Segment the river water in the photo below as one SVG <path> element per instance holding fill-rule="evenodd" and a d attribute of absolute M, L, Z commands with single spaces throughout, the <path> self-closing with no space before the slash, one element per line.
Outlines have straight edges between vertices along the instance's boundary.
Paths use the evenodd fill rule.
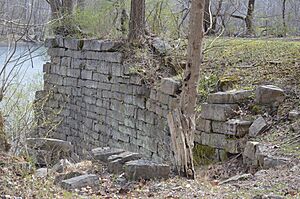
<path fill-rule="evenodd" d="M 42 74 L 43 64 L 49 59 L 46 55 L 46 50 L 43 45 L 31 44 L 32 43 L 26 44 L 23 43 L 16 46 L 18 47 L 4 45 L 4 44 L 0 45 L 0 72 L 5 66 L 5 72 L 1 74 L 1 80 L 3 83 L 3 74 L 9 82 L 12 81 L 14 82 L 17 81 L 21 84 L 26 84 L 32 80 L 36 80 L 37 76 Z"/>
<path fill-rule="evenodd" d="M 0 89 L 4 84 L 6 89 L 4 94 L 4 98 L 0 106 L 5 106 L 9 101 L 13 101 L 12 99 L 20 98 L 21 95 L 26 102 L 30 102 L 34 99 L 35 91 L 42 89 L 43 83 L 43 64 L 47 62 L 49 58 L 46 54 L 46 48 L 41 44 L 24 43 L 16 45 L 16 47 L 5 44 L 0 44 Z"/>

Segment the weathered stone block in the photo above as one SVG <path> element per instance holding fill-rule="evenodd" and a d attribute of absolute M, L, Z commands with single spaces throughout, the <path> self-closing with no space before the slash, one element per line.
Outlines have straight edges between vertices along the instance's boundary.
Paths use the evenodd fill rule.
<path fill-rule="evenodd" d="M 282 103 L 285 99 L 285 95 L 284 90 L 276 86 L 270 85 L 267 85 L 263 86 L 259 86 L 256 90 L 255 94 L 256 94 L 255 102 L 259 104 L 269 104 L 278 103 L 276 104 Z"/>
<path fill-rule="evenodd" d="M 90 187 L 94 187 L 99 186 L 100 182 L 99 183 L 99 178 L 97 175 L 93 174 L 85 174 L 87 175 L 83 175 L 75 177 L 65 180 L 64 179 L 61 183 L 62 188 L 63 188 L 70 191 L 71 190 L 76 189 L 80 189 L 88 186 Z"/>
<path fill-rule="evenodd" d="M 176 95 L 179 91 L 180 86 L 180 82 L 172 78 L 163 78 L 161 81 L 160 87 L 160 91 L 161 91 L 169 95 Z"/>
<path fill-rule="evenodd" d="M 123 153 L 124 151 L 123 149 L 119 149 L 106 147 L 101 147 L 103 148 L 96 148 L 92 150 L 93 157 L 97 160 L 99 160 L 103 162 L 107 162 L 109 157 L 113 155 L 115 155 Z"/>
<path fill-rule="evenodd" d="M 215 133 L 219 133 L 227 135 L 233 135 L 238 137 L 242 137 L 247 134 L 249 133 L 249 128 L 252 123 L 253 122 L 247 121 L 245 121 L 237 119 L 232 119 L 226 122 L 212 121 L 212 131 Z"/>
<path fill-rule="evenodd" d="M 121 47 L 122 47 L 124 43 L 120 41 L 113 41 L 107 40 L 103 40 L 101 45 L 101 49 L 99 50 L 104 51 L 116 51 Z"/>
<path fill-rule="evenodd" d="M 146 160 L 134 160 L 136 161 L 131 161 L 126 163 L 125 166 L 125 176 L 130 180 L 149 179 L 164 178 L 168 178 L 170 173 L 170 166 L 165 164 L 159 164 Z"/>
<path fill-rule="evenodd" d="M 37 148 L 41 150 L 48 150 L 50 151 L 55 149 L 56 150 L 67 152 L 69 152 L 73 150 L 73 147 L 71 143 L 66 141 L 56 139 L 48 138 L 27 138 L 26 142 L 29 147 L 32 148 Z"/>
<path fill-rule="evenodd" d="M 243 154 L 243 163 L 250 166 L 258 166 L 259 163 L 257 157 L 258 148 L 260 145 L 260 143 L 258 142 L 248 141 L 246 144 Z"/>
<path fill-rule="evenodd" d="M 208 104 L 204 103 L 206 104 L 202 104 L 201 115 L 201 117 L 208 120 L 225 121 L 230 118 L 236 115 L 236 111 L 238 110 L 238 105 L 236 104 Z"/>
<path fill-rule="evenodd" d="M 219 92 L 211 94 L 208 95 L 208 99 L 207 102 L 211 104 L 235 104 L 243 102 L 249 99 L 254 93 L 253 91 L 249 90 L 230 90 L 232 91 L 220 92 Z"/>
<path fill-rule="evenodd" d="M 288 158 L 279 157 L 271 156 L 266 156 L 265 158 L 264 156 L 263 164 L 263 168 L 266 169 L 273 168 L 289 164 L 291 160 Z"/>
<path fill-rule="evenodd" d="M 288 119 L 293 121 L 294 120 L 300 119 L 300 112 L 295 110 L 291 111 L 290 110 L 288 117 Z"/>
<path fill-rule="evenodd" d="M 212 131 L 212 121 L 210 120 L 206 120 L 200 117 L 198 117 L 196 121 L 196 128 L 197 130 L 209 133 Z"/>
<path fill-rule="evenodd" d="M 77 50 L 79 49 L 80 40 L 71 38 L 65 38 L 64 41 L 64 47 L 68 49 Z"/>
<path fill-rule="evenodd" d="M 250 127 L 249 130 L 249 136 L 251 137 L 255 137 L 259 135 L 261 133 L 265 131 L 268 126 L 267 122 L 265 120 L 261 115 L 260 117 L 256 119 Z"/>
<path fill-rule="evenodd" d="M 47 38 L 44 43 L 45 45 L 45 47 L 50 48 L 54 48 L 59 47 L 63 48 L 64 46 L 63 38 L 59 38 L 55 37 L 57 38 Z"/>
<path fill-rule="evenodd" d="M 112 173 L 116 173 L 117 174 L 123 172 L 123 166 L 126 162 L 140 159 L 141 157 L 141 155 L 137 153 L 127 152 L 125 152 L 118 155 L 113 155 L 108 158 L 109 163 L 108 164 L 108 171 Z"/>
<path fill-rule="evenodd" d="M 99 51 L 101 50 L 101 46 L 102 42 L 101 40 L 85 40 L 84 39 L 83 44 L 82 50 L 86 50 L 89 51 L 87 50 L 95 51 Z"/>

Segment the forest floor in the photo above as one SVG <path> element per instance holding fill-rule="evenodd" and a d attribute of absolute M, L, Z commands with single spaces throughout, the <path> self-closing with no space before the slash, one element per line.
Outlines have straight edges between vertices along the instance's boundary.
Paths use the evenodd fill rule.
<path fill-rule="evenodd" d="M 280 105 L 277 115 L 269 117 L 271 128 L 255 140 L 270 146 L 273 153 L 289 158 L 291 161 L 289 165 L 267 170 L 259 170 L 247 168 L 242 165 L 241 155 L 220 163 L 197 167 L 197 176 L 195 180 L 189 180 L 176 176 L 172 176 L 167 180 L 129 182 L 122 176 L 110 175 L 106 170 L 106 166 L 88 161 L 80 162 L 77 171 L 99 174 L 100 186 L 97 190 L 88 187 L 71 193 L 61 189 L 59 185 L 53 184 L 58 173 L 39 179 L 35 174 L 35 169 L 31 167 L 31 163 L 24 159 L 6 155 L 0 155 L 0 198 L 12 198 L 16 197 L 25 198 L 171 198 L 269 198 L 300 198 L 300 120 L 292 121 L 288 120 L 288 113 L 292 110 L 300 110 L 300 42 L 296 39 L 238 39 L 224 38 L 216 40 L 208 38 L 205 47 L 204 69 L 203 77 L 200 83 L 199 92 L 204 101 L 208 93 L 216 91 L 221 82 L 228 83 L 230 87 L 238 89 L 252 89 L 259 85 L 272 84 L 284 89 L 287 97 L 284 103 Z M 240 176 L 240 180 L 223 181 L 236 175 Z M 263 110 L 256 108 L 257 114 L 264 114 Z"/>

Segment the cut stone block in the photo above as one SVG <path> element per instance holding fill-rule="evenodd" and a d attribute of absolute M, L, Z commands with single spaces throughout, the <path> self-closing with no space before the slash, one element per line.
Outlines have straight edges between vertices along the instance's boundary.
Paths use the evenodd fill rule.
<path fill-rule="evenodd" d="M 249 136 L 251 137 L 255 137 L 259 135 L 261 133 L 265 131 L 268 126 L 267 121 L 266 123 L 265 119 L 261 116 L 255 120 L 252 124 L 249 129 Z"/>
<path fill-rule="evenodd" d="M 65 172 L 66 169 L 74 166 L 74 164 L 73 164 L 66 159 L 61 159 L 58 163 L 53 166 L 51 170 L 52 172 L 56 172 L 60 173 Z"/>
<path fill-rule="evenodd" d="M 65 180 L 64 179 L 61 183 L 62 188 L 66 189 L 67 190 L 80 189 L 88 186 L 91 187 L 95 187 L 99 185 L 99 178 L 97 175 L 91 174 L 85 174 L 87 175 L 83 175 L 72 178 Z"/>
<path fill-rule="evenodd" d="M 161 80 L 160 89 L 161 91 L 166 94 L 173 95 L 177 95 L 175 94 L 179 91 L 180 83 L 180 82 L 172 78 L 164 78 Z"/>
<path fill-rule="evenodd" d="M 152 46 L 154 47 L 155 51 L 156 51 L 160 54 L 163 54 L 164 55 L 169 53 L 172 48 L 171 45 L 167 42 L 163 40 L 158 37 L 154 38 L 153 37 Z"/>
<path fill-rule="evenodd" d="M 276 102 L 277 103 L 281 103 L 285 100 L 285 96 L 284 91 L 280 88 L 276 86 L 270 85 L 265 85 L 263 86 L 259 86 L 256 90 L 255 94 L 256 94 L 255 102 L 259 104 L 272 104 Z"/>
<path fill-rule="evenodd" d="M 231 118 L 236 115 L 236 111 L 238 110 L 238 105 L 236 104 L 210 104 L 204 103 L 206 104 L 202 104 L 201 115 L 201 117 L 208 120 L 225 121 L 229 118 Z"/>
<path fill-rule="evenodd" d="M 57 139 L 47 138 L 27 138 L 26 142 L 29 147 L 34 149 L 47 150 L 57 150 L 67 152 L 69 152 L 73 150 L 73 146 L 72 146 L 71 142 L 66 141 Z"/>
<path fill-rule="evenodd" d="M 245 121 L 237 119 L 231 119 L 231 120 L 224 122 L 213 121 L 212 124 L 212 131 L 215 133 L 219 133 L 227 135 L 233 135 L 238 137 L 242 137 L 248 134 L 250 125 L 253 123 L 249 121 Z"/>
<path fill-rule="evenodd" d="M 124 151 L 123 149 L 119 149 L 107 147 L 102 147 L 100 148 L 96 148 L 92 150 L 93 157 L 97 160 L 104 162 L 108 162 L 108 158 L 113 155 L 117 155 L 123 153 Z"/>
<path fill-rule="evenodd" d="M 208 99 L 207 102 L 211 104 L 232 104 L 241 103 L 249 99 L 254 93 L 252 90 L 230 90 L 232 91 L 220 92 L 219 92 L 211 94 L 208 95 Z"/>
<path fill-rule="evenodd" d="M 49 170 L 46 168 L 39 168 L 41 169 L 37 169 L 35 173 L 35 176 L 38 178 L 43 178 L 47 177 Z"/>
<path fill-rule="evenodd" d="M 258 142 L 248 141 L 246 144 L 243 154 L 243 163 L 249 166 L 258 166 L 259 163 L 257 157 L 258 148 L 260 145 L 260 143 Z"/>
<path fill-rule="evenodd" d="M 290 159 L 281 157 L 267 156 L 265 158 L 264 156 L 263 164 L 263 168 L 265 169 L 274 168 L 280 166 L 287 165 L 290 161 Z"/>
<path fill-rule="evenodd" d="M 64 47 L 68 49 L 77 50 L 79 49 L 80 40 L 71 38 L 65 38 L 64 41 Z"/>
<path fill-rule="evenodd" d="M 211 132 L 212 128 L 211 123 L 212 125 L 212 121 L 203 119 L 204 118 L 198 117 L 196 121 L 196 128 L 197 130 L 209 133 Z"/>
<path fill-rule="evenodd" d="M 288 119 L 293 121 L 294 120 L 300 119 L 300 112 L 295 110 L 291 111 L 290 110 L 288 117 Z"/>
<path fill-rule="evenodd" d="M 140 159 L 141 157 L 141 155 L 139 153 L 125 152 L 118 155 L 113 155 L 108 158 L 109 163 L 108 164 L 108 170 L 111 174 L 112 173 L 118 174 L 123 172 L 124 171 L 123 166 L 126 162 Z"/>
<path fill-rule="evenodd" d="M 141 158 L 141 155 L 139 153 L 135 153 L 126 151 L 127 152 L 124 152 L 119 154 L 113 155 L 108 158 L 108 161 L 111 162 L 118 159 L 121 159 L 124 163 L 128 161 L 135 160 Z"/>
<path fill-rule="evenodd" d="M 227 138 L 227 136 L 223 134 L 209 133 L 201 132 L 201 134 L 196 136 L 197 140 L 197 143 L 215 148 L 219 149 L 223 149 L 227 152 L 234 154 L 239 153 L 241 152 L 244 144 L 244 140 L 243 139 L 231 138 Z"/>
<path fill-rule="evenodd" d="M 125 174 L 126 178 L 130 180 L 149 179 L 168 178 L 170 173 L 170 166 L 165 164 L 160 164 L 147 160 L 135 160 L 133 161 L 127 162 L 125 165 Z"/>

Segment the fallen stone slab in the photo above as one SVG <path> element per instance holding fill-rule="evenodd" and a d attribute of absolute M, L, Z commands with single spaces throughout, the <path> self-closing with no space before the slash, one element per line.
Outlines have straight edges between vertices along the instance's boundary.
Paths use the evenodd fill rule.
<path fill-rule="evenodd" d="M 173 78 L 163 78 L 161 81 L 160 87 L 160 91 L 161 91 L 166 94 L 172 95 L 176 95 L 176 94 L 179 90 L 180 84 L 181 83 Z"/>
<path fill-rule="evenodd" d="M 225 122 L 221 122 L 215 121 L 212 122 L 212 131 L 215 133 L 219 133 L 227 135 L 231 135 L 239 137 L 242 137 L 249 133 L 249 129 L 252 123 L 253 122 L 237 119 L 232 119 Z"/>
<path fill-rule="evenodd" d="M 286 165 L 290 163 L 290 159 L 288 158 L 280 157 L 270 156 L 266 156 L 265 158 L 264 156 L 263 163 L 263 168 L 266 169 L 275 168 L 281 166 Z"/>
<path fill-rule="evenodd" d="M 52 172 L 62 173 L 68 168 L 74 167 L 74 164 L 73 164 L 66 159 L 61 159 L 58 163 L 54 165 L 51 169 Z"/>
<path fill-rule="evenodd" d="M 37 178 L 43 178 L 47 177 L 47 176 L 49 172 L 48 168 L 40 168 L 36 170 L 35 175 Z"/>
<path fill-rule="evenodd" d="M 243 154 L 243 162 L 245 165 L 252 166 L 258 166 L 258 164 L 259 164 L 257 155 L 259 148 L 260 144 L 259 142 L 249 141 L 246 144 Z"/>
<path fill-rule="evenodd" d="M 238 105 L 236 104 L 210 104 L 204 103 L 203 105 L 202 103 L 201 116 L 203 119 L 221 121 L 225 121 L 229 118 L 231 118 L 236 115 L 236 113 L 238 110 Z"/>
<path fill-rule="evenodd" d="M 295 120 L 300 119 L 300 112 L 295 110 L 291 110 L 293 111 L 290 111 L 288 115 L 288 119 L 292 121 Z"/>
<path fill-rule="evenodd" d="M 256 97 L 255 98 L 255 102 L 259 104 L 266 104 L 281 103 L 285 100 L 286 96 L 285 95 L 284 90 L 276 86 L 272 85 L 264 85 L 257 87 L 257 88 L 255 92 Z"/>
<path fill-rule="evenodd" d="M 251 97 L 254 93 L 254 91 L 250 90 L 229 90 L 231 91 L 213 93 L 208 95 L 208 100 L 206 101 L 210 104 L 235 104 L 244 102 L 251 98 Z"/>
<path fill-rule="evenodd" d="M 151 179 L 168 178 L 170 173 L 170 166 L 166 164 L 160 164 L 147 160 L 136 160 L 128 162 L 124 165 L 125 170 L 125 175 L 127 179 L 132 180 L 147 179 L 145 180 Z"/>
<path fill-rule="evenodd" d="M 124 171 L 123 167 L 126 162 L 140 159 L 141 157 L 142 156 L 138 153 L 126 152 L 116 155 L 113 155 L 108 158 L 109 163 L 108 164 L 108 170 L 111 174 L 112 173 L 118 174 L 123 172 Z"/>
<path fill-rule="evenodd" d="M 71 171 L 73 172 L 63 173 L 61 174 L 56 176 L 54 180 L 54 184 L 56 185 L 60 185 L 63 180 L 65 180 L 79 176 L 86 174 L 87 173 L 76 171 Z"/>
<path fill-rule="evenodd" d="M 65 180 L 64 179 L 61 183 L 62 188 L 63 188 L 70 191 L 70 190 L 77 189 L 81 189 L 81 188 L 89 186 L 90 187 L 95 187 L 99 185 L 100 184 L 98 175 L 93 174 L 85 174 L 87 175 L 83 175 L 72 178 Z"/>
<path fill-rule="evenodd" d="M 249 136 L 251 137 L 255 137 L 262 133 L 267 129 L 268 125 L 264 118 L 261 116 L 259 116 L 252 124 L 249 129 Z"/>
<path fill-rule="evenodd" d="M 98 148 L 92 149 L 92 153 L 95 160 L 98 160 L 106 163 L 108 162 L 108 158 L 113 155 L 117 155 L 122 153 L 125 152 L 123 149 L 112 148 L 108 147 L 102 147 Z"/>
<path fill-rule="evenodd" d="M 158 52 L 160 54 L 164 55 L 169 54 L 172 48 L 170 44 L 166 41 L 158 37 L 154 38 L 153 37 L 152 45 L 156 52 Z"/>
<path fill-rule="evenodd" d="M 254 176 L 251 174 L 243 174 L 241 175 L 237 175 L 230 178 L 226 180 L 220 182 L 219 185 L 225 184 L 228 183 L 237 181 L 246 180 L 251 178 Z"/>
<path fill-rule="evenodd" d="M 212 130 L 212 122 L 211 120 L 207 120 L 200 117 L 198 117 L 196 121 L 196 129 L 200 131 L 210 133 Z"/>
<path fill-rule="evenodd" d="M 66 141 L 57 139 L 47 138 L 27 138 L 26 142 L 28 146 L 29 147 L 34 149 L 47 150 L 57 150 L 65 152 L 69 152 L 73 150 L 73 146 L 72 146 L 71 142 Z"/>

